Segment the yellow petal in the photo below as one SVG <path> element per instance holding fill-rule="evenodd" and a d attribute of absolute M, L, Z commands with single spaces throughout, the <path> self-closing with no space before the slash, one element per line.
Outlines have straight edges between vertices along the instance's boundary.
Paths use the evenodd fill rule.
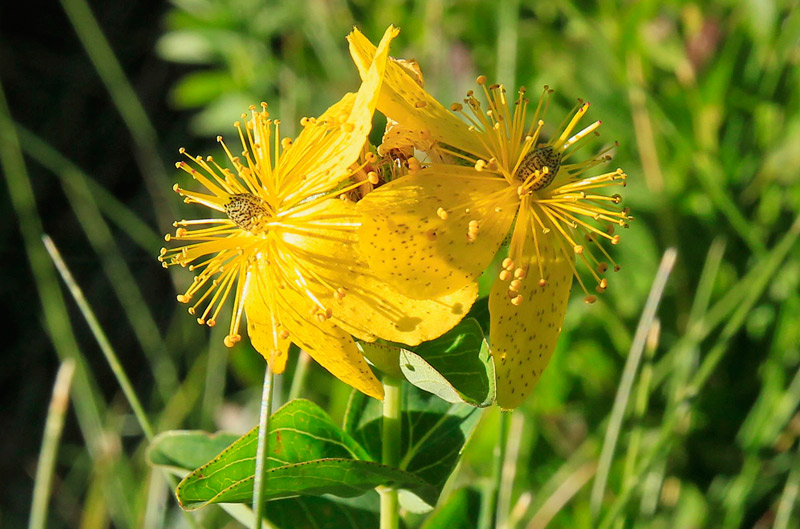
<path fill-rule="evenodd" d="M 394 181 L 370 193 L 358 203 L 357 208 L 363 217 L 359 235 L 361 253 L 377 276 L 386 280 L 404 294 L 414 298 L 425 299 L 458 291 L 476 279 L 488 265 L 508 232 L 515 215 L 518 202 L 516 191 L 502 179 L 483 176 L 471 167 L 435 166 Z M 477 221 L 477 237 L 469 238 L 470 224 Z M 441 218 L 439 211 L 446 211 L 446 219 Z"/>
<path fill-rule="evenodd" d="M 248 335 L 253 346 L 265 359 L 276 374 L 280 374 L 284 372 L 288 356 L 288 351 L 290 344 L 290 340 L 280 339 L 280 329 L 267 300 L 270 294 L 263 282 L 258 280 L 258 276 L 250 276 L 248 283 L 248 289 L 245 298 L 245 309 L 247 320 Z"/>
<path fill-rule="evenodd" d="M 333 311 L 333 320 L 341 328 L 365 341 L 373 341 L 377 338 L 413 345 L 436 338 L 456 325 L 469 310 L 477 296 L 477 286 L 471 283 L 450 294 L 419 300 L 410 298 L 400 293 L 370 271 L 358 251 L 356 231 L 360 218 L 353 203 L 335 199 L 329 199 L 307 208 L 304 212 L 293 215 L 293 222 L 303 226 L 303 230 L 284 233 L 281 240 L 292 248 L 293 254 L 303 259 L 302 267 L 311 275 L 324 280 L 331 287 L 315 290 L 314 295 Z M 344 295 L 335 296 L 331 288 L 341 288 Z"/>
<path fill-rule="evenodd" d="M 541 277 L 530 224 L 528 224 L 523 253 L 528 264 L 527 275 L 517 290 L 523 301 L 518 306 L 512 303 L 509 294 L 510 281 L 496 280 L 489 297 L 489 307 L 491 319 L 490 344 L 496 367 L 497 385 L 497 404 L 504 409 L 512 409 L 520 405 L 534 388 L 552 356 L 562 326 L 572 282 L 572 269 L 564 253 L 559 250 L 556 229 L 544 235 L 538 227 L 536 233 L 544 276 L 547 282 L 543 287 L 538 284 Z M 522 226 L 526 224 L 526 219 L 521 219 Z"/>
<path fill-rule="evenodd" d="M 369 396 L 383 400 L 383 387 L 372 371 L 350 335 L 336 326 L 332 320 L 319 321 L 310 317 L 304 308 L 311 308 L 306 299 L 293 291 L 287 290 L 284 297 L 285 304 L 281 304 L 281 320 L 289 332 L 291 340 L 308 353 L 311 357 L 332 374 L 345 383 Z"/>
<path fill-rule="evenodd" d="M 278 374 L 284 372 L 289 344 L 293 341 L 332 374 L 350 386 L 378 399 L 383 399 L 383 388 L 359 351 L 350 335 L 337 327 L 331 320 L 321 321 L 312 314 L 313 305 L 307 297 L 290 288 L 270 289 L 266 277 L 270 272 L 267 264 L 259 262 L 251 269 L 245 300 L 245 306 L 248 322 L 248 333 L 254 346 L 267 360 L 271 368 Z M 285 338 L 281 338 L 281 333 L 287 333 Z"/>
<path fill-rule="evenodd" d="M 422 88 L 403 66 L 399 65 L 393 58 L 386 65 L 385 77 L 378 102 L 378 110 L 390 118 L 431 137 L 435 140 L 473 154 L 480 158 L 486 159 L 490 157 L 476 135 L 469 132 L 469 126 L 444 107 Z M 350 52 L 362 78 L 366 80 L 372 60 L 376 53 L 376 48 L 359 30 L 354 29 L 348 37 Z"/>
<path fill-rule="evenodd" d="M 284 195 L 296 194 L 306 196 L 325 192 L 333 188 L 350 174 L 349 167 L 356 162 L 371 129 L 373 115 L 384 74 L 390 42 L 400 31 L 391 26 L 385 32 L 373 61 L 366 66 L 361 86 L 356 94 L 347 94 L 314 122 L 306 126 L 282 158 L 279 170 L 281 175 L 292 175 L 281 180 L 281 190 Z"/>

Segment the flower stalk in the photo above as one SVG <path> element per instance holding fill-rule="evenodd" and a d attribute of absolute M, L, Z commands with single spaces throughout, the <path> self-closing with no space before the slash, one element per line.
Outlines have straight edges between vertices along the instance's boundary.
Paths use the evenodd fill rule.
<path fill-rule="evenodd" d="M 401 413 L 402 379 L 386 375 L 383 380 L 384 392 L 382 430 L 382 464 L 396 469 L 400 460 Z M 399 529 L 399 512 L 398 491 L 397 487 L 383 487 L 379 490 L 380 498 L 380 529 Z"/>
<path fill-rule="evenodd" d="M 267 487 L 266 463 L 269 449 L 269 419 L 271 414 L 274 374 L 273 370 L 267 365 L 262 391 L 261 406 L 259 420 L 259 429 L 253 497 L 253 509 L 255 513 L 253 529 L 261 529 L 264 512 L 265 502 L 264 498 Z"/>

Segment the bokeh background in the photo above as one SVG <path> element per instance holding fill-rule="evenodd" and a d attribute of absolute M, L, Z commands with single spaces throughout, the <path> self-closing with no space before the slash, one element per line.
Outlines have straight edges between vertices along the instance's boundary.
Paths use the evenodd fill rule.
<path fill-rule="evenodd" d="M 32 1 L 0 4 L 0 142 L 4 183 L 0 199 L 4 335 L 0 381 L 4 395 L 0 415 L 0 526 L 21 528 L 28 518 L 36 464 L 55 375 L 62 359 L 80 358 L 57 462 L 48 528 L 159 527 L 183 524 L 159 474 L 152 475 L 144 460 L 146 444 L 95 339 L 57 275 L 40 239 L 47 232 L 60 251 L 159 430 L 182 428 L 242 431 L 253 425 L 264 363 L 245 342 L 227 351 L 221 333 L 198 327 L 173 296 L 191 280 L 188 271 L 164 271 L 155 259 L 171 220 L 193 215 L 169 189 L 184 178 L 173 168 L 179 146 L 199 154 L 216 153 L 215 135 L 233 133 L 232 122 L 251 104 L 264 100 L 291 130 L 302 116 L 317 114 L 359 83 L 343 38 L 355 24 L 376 41 L 389 23 L 402 27 L 392 55 L 419 60 L 428 90 L 445 103 L 461 99 L 480 73 L 511 88 L 524 83 L 534 95 L 545 83 L 556 89 L 549 116 L 556 121 L 582 97 L 592 103 L 589 118 L 604 121 L 596 148 L 618 141 L 614 163 L 630 175 L 624 201 L 637 218 L 613 252 L 622 267 L 597 305 L 585 306 L 575 294 L 555 358 L 534 395 L 512 418 L 506 473 L 515 480 L 501 489 L 500 506 L 509 527 L 797 527 L 800 480 L 800 290 L 800 10 L 795 0 L 586 2 L 550 1 L 189 0 L 128 2 Z M 488 410 L 452 486 L 488 479 L 498 413 Z M 668 247 L 678 254 L 644 350 L 631 345 L 660 261 Z M 314 365 L 304 394 L 341 418 L 349 391 Z M 214 507 L 203 514 L 205 527 L 236 526 Z M 285 398 L 294 362 L 279 393 Z"/>

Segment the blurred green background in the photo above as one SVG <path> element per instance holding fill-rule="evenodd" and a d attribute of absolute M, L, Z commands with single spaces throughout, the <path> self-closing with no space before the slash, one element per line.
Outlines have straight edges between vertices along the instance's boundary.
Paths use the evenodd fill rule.
<path fill-rule="evenodd" d="M 113 2 L 63 1 L 4 3 L 0 7 L 0 73 L 5 103 L 0 104 L 0 153 L 5 184 L 2 199 L 3 300 L 7 335 L 0 378 L 5 395 L 0 413 L 0 526 L 21 527 L 28 518 L 35 471 L 51 390 L 60 359 L 81 357 L 57 462 L 48 528 L 154 527 L 183 525 L 164 482 L 143 462 L 146 444 L 91 333 L 55 273 L 39 237 L 47 232 L 60 249 L 159 430 L 182 428 L 243 431 L 253 425 L 264 363 L 244 342 L 230 352 L 222 344 L 222 334 L 199 327 L 173 296 L 191 280 L 188 271 L 163 271 L 155 258 L 172 219 L 194 215 L 170 191 L 179 146 L 199 155 L 216 152 L 215 135 L 233 133 L 231 124 L 248 105 L 264 99 L 291 130 L 303 115 L 318 114 L 359 83 L 344 38 L 354 24 L 376 41 L 389 23 L 402 27 L 392 55 L 420 61 L 429 91 L 445 103 L 460 99 L 479 73 L 513 88 L 522 83 L 535 92 L 546 83 L 557 90 L 549 116 L 557 122 L 579 97 L 592 102 L 589 118 L 604 121 L 597 147 L 618 140 L 614 163 L 630 175 L 624 201 L 637 218 L 613 253 L 622 266 L 600 303 L 586 307 L 575 294 L 556 355 L 532 398 L 512 417 L 506 481 L 499 500 L 508 527 L 797 528 L 796 502 L 800 483 L 800 243 L 800 8 L 792 1 L 634 2 L 496 1 L 196 0 Z M 678 256 L 658 310 L 659 333 L 652 330 L 640 361 L 625 363 L 661 256 L 671 246 Z M 489 477 L 498 412 L 489 410 L 451 487 Z M 349 391 L 314 365 L 306 394 L 341 419 Z M 203 514 L 206 528 L 234 523 L 214 507 Z M 285 399 L 293 364 L 280 392 Z"/>

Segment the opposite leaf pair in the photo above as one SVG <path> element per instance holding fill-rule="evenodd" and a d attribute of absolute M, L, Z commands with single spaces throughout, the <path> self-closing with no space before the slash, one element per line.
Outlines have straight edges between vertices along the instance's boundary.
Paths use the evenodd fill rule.
<path fill-rule="evenodd" d="M 389 44 L 399 31 L 390 26 L 377 48 L 356 30 L 347 38 L 363 81 L 357 94 L 348 94 L 317 119 L 303 119 L 304 129 L 295 141 L 279 137 L 279 121 L 270 119 L 264 104 L 238 129 L 244 152 L 236 157 L 219 138 L 235 172 L 220 166 L 211 158 L 191 157 L 178 165 L 208 190 L 206 194 L 175 187 L 187 202 L 196 202 L 226 214 L 227 218 L 175 222 L 178 248 L 163 249 L 160 258 L 165 266 L 177 264 L 201 271 L 179 301 L 189 303 L 200 324 L 214 325 L 226 297 L 234 295 L 233 315 L 225 343 L 230 346 L 240 340 L 239 325 L 245 312 L 251 341 L 277 374 L 284 371 L 289 344 L 294 342 L 340 379 L 370 396 L 382 398 L 382 387 L 357 349 L 351 335 L 368 342 L 380 338 L 412 345 L 435 338 L 450 329 L 466 314 L 477 296 L 476 278 L 488 266 L 513 225 L 509 255 L 490 295 L 492 353 L 498 365 L 498 403 L 504 408 L 515 408 L 529 393 L 551 356 L 564 314 L 573 274 L 583 283 L 575 268 L 575 255 L 588 264 L 600 291 L 606 288 L 604 257 L 610 260 L 597 238 L 618 239 L 587 220 L 627 225 L 628 212 L 615 207 L 620 197 L 595 194 L 597 188 L 625 183 L 622 171 L 582 179 L 582 172 L 606 159 L 601 155 L 582 163 L 567 163 L 575 144 L 597 128 L 598 122 L 570 137 L 589 104 L 581 106 L 555 139 L 541 141 L 546 95 L 539 103 L 530 129 L 525 128 L 527 101 L 522 90 L 511 115 L 502 85 L 484 88 L 490 107 L 485 113 L 471 93 L 466 101 L 473 111 L 469 126 L 443 107 L 421 88 L 421 77 L 388 55 Z M 396 133 L 378 151 L 391 157 L 385 174 L 378 175 L 377 157 L 365 147 L 375 107 L 389 117 Z M 362 187 L 364 173 L 372 184 L 394 177 L 392 181 L 367 194 L 356 205 L 347 196 Z M 425 167 L 413 156 L 415 149 L 426 154 Z"/>

